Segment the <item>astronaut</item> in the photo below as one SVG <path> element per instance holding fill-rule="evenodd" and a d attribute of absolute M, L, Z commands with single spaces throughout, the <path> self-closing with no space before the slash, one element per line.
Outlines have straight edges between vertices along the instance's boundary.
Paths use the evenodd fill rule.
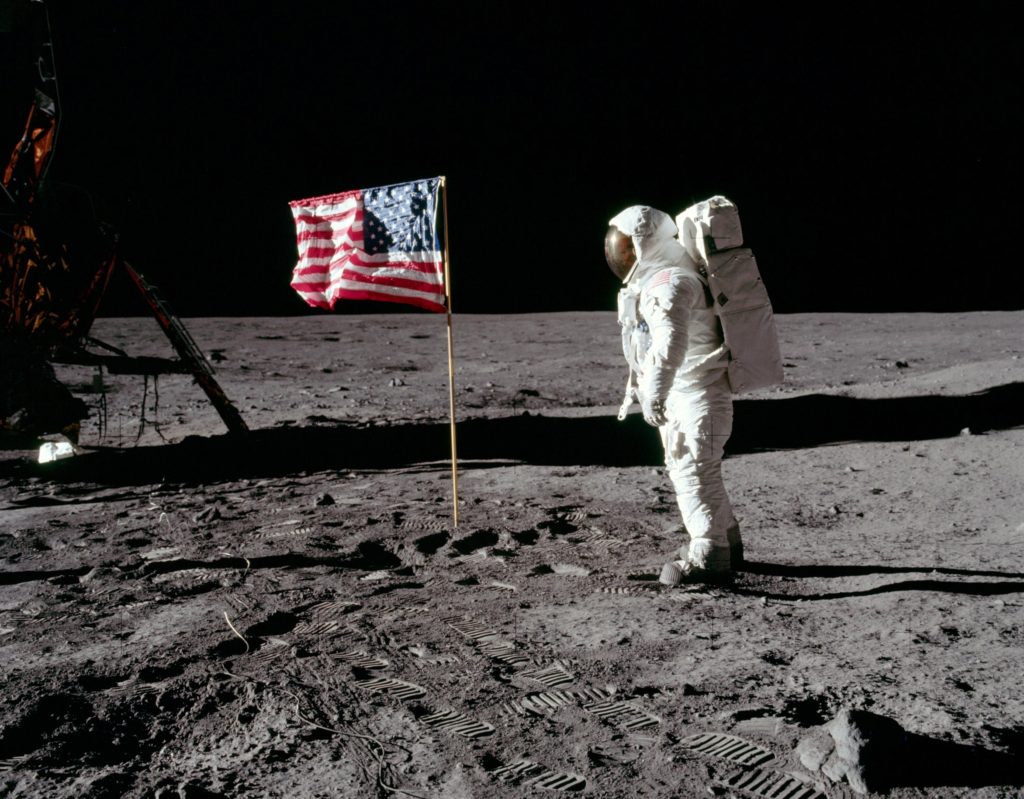
<path fill-rule="evenodd" d="M 625 286 L 619 291 L 619 316 L 624 354 L 630 368 L 627 394 L 618 418 L 623 419 L 633 401 L 639 402 L 646 422 L 658 428 L 664 449 L 666 470 L 674 487 L 683 522 L 690 539 L 662 569 L 659 580 L 664 584 L 727 581 L 743 561 L 742 539 L 723 480 L 721 466 L 724 448 L 732 429 L 732 393 L 727 375 L 728 353 L 705 278 L 677 238 L 677 226 L 668 214 L 648 206 L 631 206 L 610 220 L 605 242 L 605 254 L 609 267 Z"/>

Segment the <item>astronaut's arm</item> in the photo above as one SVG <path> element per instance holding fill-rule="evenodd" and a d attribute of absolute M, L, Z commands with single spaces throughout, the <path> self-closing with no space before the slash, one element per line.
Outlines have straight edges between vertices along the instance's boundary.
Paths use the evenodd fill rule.
<path fill-rule="evenodd" d="M 617 417 L 619 421 L 623 421 L 627 416 L 630 409 L 637 400 L 638 381 L 636 373 L 630 368 L 624 396 Z"/>
<path fill-rule="evenodd" d="M 644 302 L 644 313 L 650 329 L 651 345 L 647 354 L 640 394 L 649 404 L 663 406 L 668 396 L 675 374 L 684 361 L 688 345 L 688 328 L 695 295 L 695 286 L 681 273 L 677 273 L 650 291 Z"/>

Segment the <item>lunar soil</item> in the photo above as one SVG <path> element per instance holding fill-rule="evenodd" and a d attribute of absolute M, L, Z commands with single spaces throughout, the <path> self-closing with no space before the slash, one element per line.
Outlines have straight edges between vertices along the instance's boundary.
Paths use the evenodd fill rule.
<path fill-rule="evenodd" d="M 1017 797 L 1024 783 L 1024 428 L 1024 312 L 954 314 L 802 314 L 777 317 L 787 382 L 735 399 L 735 427 L 722 468 L 744 535 L 747 565 L 729 586 L 664 588 L 655 581 L 661 566 L 686 539 L 654 431 L 637 414 L 615 420 L 626 375 L 613 313 L 454 317 L 459 524 L 453 522 L 445 319 L 427 313 L 184 320 L 251 432 L 233 437 L 191 377 L 122 377 L 84 367 L 57 366 L 58 377 L 91 407 L 74 457 L 40 465 L 35 449 L 0 450 L 0 795 L 12 797 L 559 797 L 853 797 L 866 790 L 891 797 Z M 105 318 L 92 335 L 134 355 L 174 356 L 154 320 Z M 891 732 L 839 738 L 833 719 L 864 710 Z"/>

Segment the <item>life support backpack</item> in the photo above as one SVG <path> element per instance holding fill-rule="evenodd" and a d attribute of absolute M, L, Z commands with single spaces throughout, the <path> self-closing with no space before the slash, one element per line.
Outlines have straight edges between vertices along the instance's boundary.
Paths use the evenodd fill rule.
<path fill-rule="evenodd" d="M 697 264 L 708 282 L 713 309 L 721 324 L 724 340 L 729 349 L 728 379 L 735 394 L 783 383 L 783 368 L 772 306 L 751 249 L 743 247 L 742 231 L 736 206 L 724 196 L 716 195 L 684 210 L 675 217 L 680 242 Z"/>

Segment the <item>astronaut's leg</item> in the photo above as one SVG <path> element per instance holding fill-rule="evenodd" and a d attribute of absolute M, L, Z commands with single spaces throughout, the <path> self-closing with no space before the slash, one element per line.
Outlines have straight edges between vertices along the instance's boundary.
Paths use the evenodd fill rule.
<path fill-rule="evenodd" d="M 725 376 L 708 387 L 670 394 L 667 405 L 668 423 L 661 428 L 667 470 L 675 488 L 679 507 L 690 541 L 688 549 L 677 566 L 685 572 L 689 570 L 717 573 L 728 572 L 740 564 L 732 561 L 731 549 L 741 558 L 739 530 L 722 477 L 721 465 L 724 448 L 732 429 L 732 397 Z"/>

